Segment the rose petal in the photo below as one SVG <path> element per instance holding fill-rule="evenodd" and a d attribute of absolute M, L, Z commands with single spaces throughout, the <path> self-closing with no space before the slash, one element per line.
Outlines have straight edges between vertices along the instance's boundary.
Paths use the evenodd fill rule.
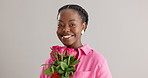
<path fill-rule="evenodd" d="M 67 55 L 72 56 L 76 56 L 77 55 L 77 51 L 76 50 L 71 48 L 67 48 L 66 51 L 67 51 Z"/>

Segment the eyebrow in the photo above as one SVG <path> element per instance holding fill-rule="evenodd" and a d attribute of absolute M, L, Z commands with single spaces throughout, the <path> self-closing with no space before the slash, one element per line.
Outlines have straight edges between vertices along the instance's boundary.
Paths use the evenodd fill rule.
<path fill-rule="evenodd" d="M 74 19 L 72 19 L 68 21 L 72 22 L 70 21 L 77 21 Z"/>
<path fill-rule="evenodd" d="M 58 20 L 60 22 L 64 22 L 62 20 Z"/>
<path fill-rule="evenodd" d="M 75 19 L 71 19 L 70 21 L 69 19 L 69 22 L 73 21 L 77 21 Z M 62 20 L 58 20 L 60 22 L 64 22 Z"/>

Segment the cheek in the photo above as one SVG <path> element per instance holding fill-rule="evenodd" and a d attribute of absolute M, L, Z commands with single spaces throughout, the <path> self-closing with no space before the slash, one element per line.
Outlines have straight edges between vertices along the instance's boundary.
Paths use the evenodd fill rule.
<path fill-rule="evenodd" d="M 78 29 L 73 30 L 77 36 L 80 36 L 81 35 L 81 31 L 80 28 L 76 28 Z"/>
<path fill-rule="evenodd" d="M 59 29 L 57 29 L 56 33 L 58 38 L 60 39 L 60 33 L 61 33 Z"/>
<path fill-rule="evenodd" d="M 58 27 L 56 32 L 58 36 L 59 33 L 60 34 L 61 31 Z"/>

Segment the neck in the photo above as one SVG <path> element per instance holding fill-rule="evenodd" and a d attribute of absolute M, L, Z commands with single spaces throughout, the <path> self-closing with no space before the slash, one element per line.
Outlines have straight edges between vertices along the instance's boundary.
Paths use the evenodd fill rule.
<path fill-rule="evenodd" d="M 82 41 L 76 41 L 78 42 L 73 43 L 75 44 L 69 45 L 66 47 L 73 48 L 76 50 L 81 47 L 83 46 L 81 42 Z"/>
<path fill-rule="evenodd" d="M 76 50 L 84 45 L 80 44 L 78 45 L 72 45 L 66 47 L 77 49 Z"/>

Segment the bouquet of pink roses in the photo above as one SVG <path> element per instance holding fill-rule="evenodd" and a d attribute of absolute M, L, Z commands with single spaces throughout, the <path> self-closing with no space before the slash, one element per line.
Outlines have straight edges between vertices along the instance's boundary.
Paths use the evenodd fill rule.
<path fill-rule="evenodd" d="M 50 54 L 50 58 L 54 61 L 53 65 L 52 63 L 46 64 L 42 64 L 42 66 L 47 65 L 51 65 L 50 68 L 45 69 L 44 72 L 45 75 L 52 75 L 51 78 L 70 78 L 71 74 L 72 76 L 76 70 L 77 69 L 73 66 L 76 65 L 81 61 L 75 60 L 76 59 L 77 51 L 75 49 L 64 47 L 58 46 L 54 46 L 51 48 L 52 52 Z"/>

